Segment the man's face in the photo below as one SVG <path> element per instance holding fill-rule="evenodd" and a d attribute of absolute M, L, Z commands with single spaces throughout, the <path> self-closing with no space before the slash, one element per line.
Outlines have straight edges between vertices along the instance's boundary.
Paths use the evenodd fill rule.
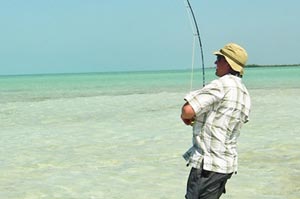
<path fill-rule="evenodd" d="M 229 73 L 230 71 L 230 67 L 228 63 L 224 57 L 225 56 L 217 55 L 217 60 L 215 62 L 216 66 L 216 70 L 215 74 L 219 77 L 221 77 Z"/>

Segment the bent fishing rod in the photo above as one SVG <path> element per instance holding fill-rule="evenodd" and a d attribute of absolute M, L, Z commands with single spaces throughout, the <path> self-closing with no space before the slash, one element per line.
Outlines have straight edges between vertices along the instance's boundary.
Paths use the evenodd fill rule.
<path fill-rule="evenodd" d="M 192 18 L 194 26 L 192 25 L 192 21 L 191 24 L 193 31 L 194 36 L 193 49 L 192 67 L 191 88 L 192 90 L 192 84 L 194 63 L 194 59 L 195 43 L 195 37 L 198 38 L 199 48 L 200 46 L 201 58 L 202 68 L 202 72 L 203 88 L 205 85 L 205 75 L 204 60 L 203 49 L 200 34 L 198 26 L 194 12 L 190 3 L 189 0 L 186 0 L 187 4 L 187 9 L 189 16 L 190 20 L 191 22 L 191 17 Z"/>

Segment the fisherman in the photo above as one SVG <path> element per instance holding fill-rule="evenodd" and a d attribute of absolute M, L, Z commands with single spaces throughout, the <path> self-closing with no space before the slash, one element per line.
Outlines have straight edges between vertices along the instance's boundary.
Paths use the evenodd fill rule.
<path fill-rule="evenodd" d="M 192 167 L 190 173 L 187 183 L 187 188 L 185 197 L 188 199 L 218 199 L 225 191 L 225 185 L 228 179 L 231 178 L 232 174 L 237 172 L 237 162 L 238 158 L 237 149 L 237 140 L 242 125 L 248 121 L 251 103 L 249 94 L 245 86 L 242 82 L 242 77 L 244 74 L 244 69 L 248 56 L 246 51 L 240 46 L 234 43 L 229 43 L 218 51 L 213 53 L 217 56 L 215 61 L 216 67 L 216 74 L 219 78 L 213 81 L 201 89 L 191 92 L 185 96 L 185 103 L 182 108 L 181 118 L 184 123 L 193 127 L 193 145 L 183 156 L 187 162 L 187 165 Z"/>

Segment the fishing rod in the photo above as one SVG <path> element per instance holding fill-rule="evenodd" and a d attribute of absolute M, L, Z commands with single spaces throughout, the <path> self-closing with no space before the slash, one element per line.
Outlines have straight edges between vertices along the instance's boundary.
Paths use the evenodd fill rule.
<path fill-rule="evenodd" d="M 187 4 L 187 8 L 189 15 L 190 20 L 193 31 L 194 36 L 193 49 L 192 67 L 191 82 L 191 89 L 192 89 L 193 71 L 194 65 L 194 61 L 195 43 L 195 36 L 196 38 L 197 36 L 200 49 L 201 55 L 202 70 L 202 74 L 203 88 L 205 85 L 205 73 L 204 62 L 204 58 L 202 44 L 199 30 L 195 15 L 191 5 L 189 1 L 190 0 L 186 0 Z M 192 16 L 194 26 L 192 25 L 191 18 Z M 196 28 L 194 29 L 193 27 L 194 27 Z M 196 32 L 195 30 L 196 29 Z"/>

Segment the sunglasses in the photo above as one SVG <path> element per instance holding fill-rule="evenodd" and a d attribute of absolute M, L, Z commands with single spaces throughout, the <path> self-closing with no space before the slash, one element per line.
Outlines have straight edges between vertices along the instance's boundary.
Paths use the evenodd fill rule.
<path fill-rule="evenodd" d="M 224 59 L 224 56 L 218 55 L 217 58 L 217 62 L 222 61 L 220 60 Z"/>

